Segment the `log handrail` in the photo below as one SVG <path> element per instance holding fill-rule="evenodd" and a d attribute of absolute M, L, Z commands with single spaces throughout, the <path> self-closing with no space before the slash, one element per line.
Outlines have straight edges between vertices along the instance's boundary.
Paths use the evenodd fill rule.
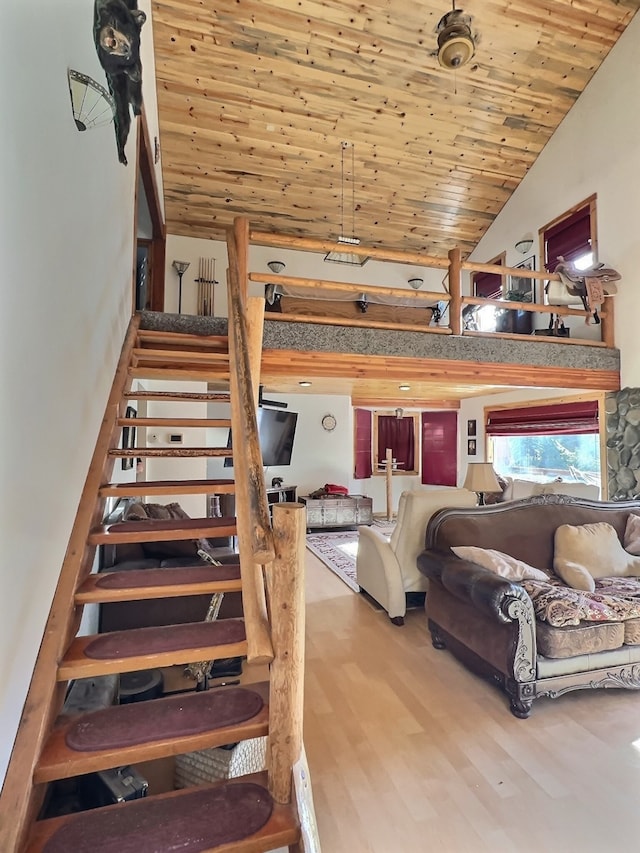
<path fill-rule="evenodd" d="M 440 292 L 416 290 L 396 287 L 371 285 L 346 282 L 338 282 L 329 280 L 257 273 L 249 273 L 249 280 L 256 283 L 289 285 L 289 286 L 309 289 L 320 288 L 342 292 L 353 293 L 357 299 L 357 294 L 365 293 L 376 295 L 381 295 L 411 300 L 417 302 L 427 302 L 432 303 L 438 301 L 450 302 L 451 296 L 447 291 Z"/>
<path fill-rule="evenodd" d="M 483 307 L 492 305 L 497 308 L 504 309 L 511 309 L 520 310 L 532 313 L 540 313 L 553 314 L 567 316 L 578 316 L 584 319 L 587 316 L 591 316 L 591 312 L 587 312 L 583 309 L 573 309 L 567 306 L 556 306 L 533 302 L 522 302 L 480 297 L 463 296 L 461 299 L 463 305 L 483 306 Z M 600 317 L 607 317 L 607 308 L 599 312 Z"/>
<path fill-rule="evenodd" d="M 236 511 L 242 582 L 242 593 L 249 662 L 269 662 L 273 657 L 262 569 L 262 564 L 271 562 L 275 555 L 258 434 L 254 393 L 251 376 L 250 349 L 244 308 L 245 304 L 240 280 L 236 234 L 230 228 L 227 232 L 229 321 L 228 326 L 230 370 L 231 429 L 234 447 L 234 468 L 236 487 Z"/>

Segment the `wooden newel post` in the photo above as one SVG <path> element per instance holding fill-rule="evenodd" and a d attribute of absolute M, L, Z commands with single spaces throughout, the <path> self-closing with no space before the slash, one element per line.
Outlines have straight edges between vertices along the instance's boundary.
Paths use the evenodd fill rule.
<path fill-rule="evenodd" d="M 450 325 L 453 335 L 460 335 L 462 332 L 462 320 L 461 313 L 462 309 L 461 274 L 461 252 L 459 248 L 455 248 L 448 251 L 449 263 L 449 289 L 451 297 L 449 306 L 450 318 Z"/>
<path fill-rule="evenodd" d="M 276 558 L 267 569 L 267 575 L 274 655 L 270 670 L 270 708 L 268 754 L 269 790 L 277 803 L 290 803 L 292 793 L 292 768 L 301 756 L 303 731 L 305 606 L 304 585 L 304 565 L 306 514 L 303 505 L 292 503 L 281 503 L 273 506 L 273 522 Z"/>
<path fill-rule="evenodd" d="M 614 296 L 605 297 L 604 307 L 605 311 L 601 321 L 601 334 L 602 340 L 607 346 L 612 348 L 615 347 L 614 318 Z"/>

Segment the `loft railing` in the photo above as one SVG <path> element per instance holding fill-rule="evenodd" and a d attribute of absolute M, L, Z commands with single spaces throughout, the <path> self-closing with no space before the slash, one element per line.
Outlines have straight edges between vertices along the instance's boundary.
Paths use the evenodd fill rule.
<path fill-rule="evenodd" d="M 451 250 L 446 259 L 413 252 L 356 246 L 349 246 L 350 253 L 377 261 L 416 265 L 428 269 L 445 270 L 449 289 L 441 291 L 415 291 L 402 288 L 333 281 L 323 279 L 286 276 L 272 273 L 250 272 L 247 279 L 255 283 L 279 285 L 313 293 L 320 290 L 341 295 L 352 294 L 356 303 L 362 294 L 380 295 L 424 308 L 438 302 L 448 304 L 448 318 L 437 323 L 395 322 L 391 320 L 372 319 L 366 316 L 346 318 L 323 316 L 320 306 L 314 316 L 300 313 L 267 313 L 264 319 L 296 322 L 329 324 L 416 331 L 432 334 L 449 334 L 522 340 L 523 334 L 513 332 L 479 331 L 465 328 L 463 313 L 465 308 L 475 306 L 491 306 L 501 310 L 514 310 L 544 317 L 545 321 L 552 315 L 557 318 L 579 317 L 584 321 L 590 317 L 590 312 L 577 308 L 547 305 L 542 302 L 526 302 L 476 297 L 463 293 L 463 273 L 485 272 L 502 276 L 516 276 L 526 280 L 561 281 L 560 276 L 556 273 L 462 260 L 459 248 Z M 303 251 L 322 253 L 340 249 L 336 242 L 250 230 L 249 239 L 252 244 Z M 612 297 L 607 297 L 600 314 L 600 341 L 582 337 L 531 336 L 526 339 L 544 343 L 576 344 L 599 347 L 614 347 L 614 318 Z"/>

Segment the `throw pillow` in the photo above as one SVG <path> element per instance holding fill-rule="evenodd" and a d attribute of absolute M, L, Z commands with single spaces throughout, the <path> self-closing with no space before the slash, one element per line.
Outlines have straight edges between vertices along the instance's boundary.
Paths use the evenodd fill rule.
<path fill-rule="evenodd" d="M 624 547 L 627 552 L 635 556 L 640 556 L 640 515 L 630 514 L 628 517 L 624 537 Z"/>
<path fill-rule="evenodd" d="M 559 526 L 555 532 L 554 551 L 554 569 L 565 583 L 573 588 L 591 592 L 595 590 L 594 578 L 633 576 L 640 576 L 640 559 L 635 558 L 625 551 L 613 526 L 605 521 L 576 526 L 567 524 Z"/>
<path fill-rule="evenodd" d="M 128 521 L 143 521 L 166 520 L 182 518 L 189 518 L 189 516 L 177 502 L 166 504 L 134 502 L 127 510 L 124 517 Z M 191 539 L 187 540 L 151 541 L 142 543 L 145 555 L 159 559 L 164 559 L 176 557 L 196 558 L 200 542 L 196 540 Z"/>
<path fill-rule="evenodd" d="M 474 546 L 457 546 L 450 548 L 459 558 L 476 563 L 494 573 L 509 580 L 516 581 L 527 579 L 533 580 L 548 581 L 549 577 L 546 573 L 504 553 L 493 549 L 485 549 Z"/>

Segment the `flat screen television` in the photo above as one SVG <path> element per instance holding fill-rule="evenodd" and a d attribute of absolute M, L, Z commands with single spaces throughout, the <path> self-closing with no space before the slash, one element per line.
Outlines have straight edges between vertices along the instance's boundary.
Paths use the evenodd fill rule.
<path fill-rule="evenodd" d="M 280 409 L 270 409 L 260 407 L 257 412 L 259 439 L 264 467 L 290 465 L 297 422 L 298 413 Z M 230 467 L 234 464 L 232 458 L 225 458 L 225 467 Z M 227 447 L 231 449 L 231 431 L 229 431 Z"/>

